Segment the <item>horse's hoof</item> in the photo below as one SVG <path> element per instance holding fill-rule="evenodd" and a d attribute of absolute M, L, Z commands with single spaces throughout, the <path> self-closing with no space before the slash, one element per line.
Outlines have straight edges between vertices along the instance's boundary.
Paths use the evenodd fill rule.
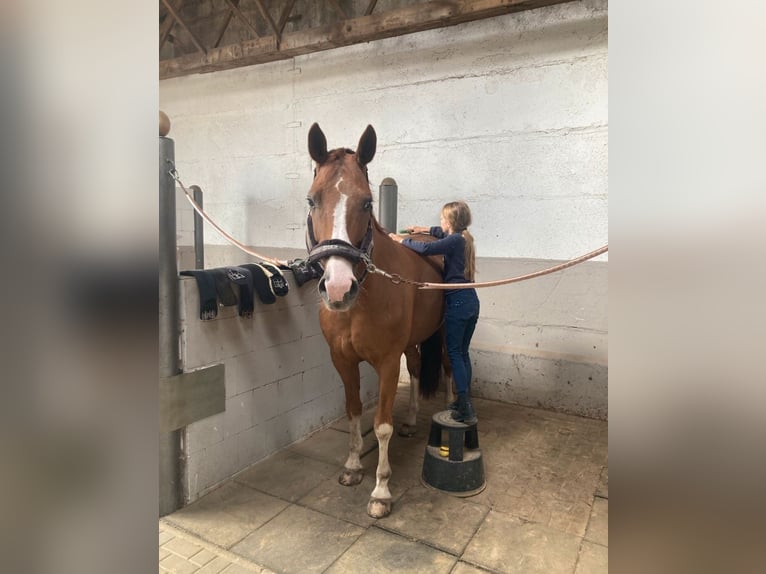
<path fill-rule="evenodd" d="M 415 425 L 410 425 L 404 422 L 400 427 L 398 433 L 399 436 L 410 438 L 415 435 L 416 427 Z"/>
<path fill-rule="evenodd" d="M 363 478 L 363 472 L 345 469 L 340 475 L 338 479 L 340 484 L 347 486 L 353 486 L 358 484 L 362 482 Z"/>
<path fill-rule="evenodd" d="M 367 510 L 368 515 L 374 518 L 384 518 L 390 514 L 392 507 L 392 503 L 390 499 L 386 500 L 371 498 L 368 503 Z"/>

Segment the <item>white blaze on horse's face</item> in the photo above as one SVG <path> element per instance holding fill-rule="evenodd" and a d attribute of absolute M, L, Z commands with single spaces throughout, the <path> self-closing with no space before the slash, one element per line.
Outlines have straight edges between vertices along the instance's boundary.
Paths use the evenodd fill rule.
<path fill-rule="evenodd" d="M 360 291 L 359 283 L 353 272 L 358 262 L 360 247 L 371 230 L 372 198 L 366 167 L 376 154 L 376 135 L 372 126 L 367 126 L 359 141 L 356 152 L 344 147 L 328 151 L 326 138 L 317 124 L 313 124 L 308 135 L 308 144 L 310 156 L 315 163 L 314 178 L 308 197 L 313 231 L 312 240 L 316 246 L 332 239 L 339 248 L 334 251 L 348 256 L 329 254 L 323 264 L 325 272 L 318 285 L 319 292 L 326 309 L 333 311 L 346 311 L 352 306 Z"/>
<path fill-rule="evenodd" d="M 324 283 L 326 298 L 322 296 L 325 303 L 331 310 L 340 310 L 346 307 L 356 282 L 351 262 L 344 258 L 333 256 L 328 259 L 325 265 Z M 333 211 L 332 234 L 332 239 L 338 239 L 351 244 L 348 232 L 347 209 L 348 195 L 341 190 L 341 185 L 344 181 L 341 175 L 334 187 L 339 193 L 339 199 Z"/>

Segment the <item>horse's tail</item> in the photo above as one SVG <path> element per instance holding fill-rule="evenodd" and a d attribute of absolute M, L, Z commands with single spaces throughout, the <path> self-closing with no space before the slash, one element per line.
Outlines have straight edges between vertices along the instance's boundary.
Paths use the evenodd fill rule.
<path fill-rule="evenodd" d="M 427 399 L 434 396 L 438 388 L 442 363 L 442 336 L 441 329 L 437 329 L 431 336 L 420 344 L 420 375 L 419 379 L 420 397 Z"/>

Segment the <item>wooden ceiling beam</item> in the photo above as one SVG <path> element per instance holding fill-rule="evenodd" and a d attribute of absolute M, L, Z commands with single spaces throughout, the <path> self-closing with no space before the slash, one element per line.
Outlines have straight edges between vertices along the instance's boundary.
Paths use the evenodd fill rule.
<path fill-rule="evenodd" d="M 188 33 L 199 52 L 204 56 L 207 54 L 207 50 L 203 47 L 201 43 L 178 14 L 178 13 L 170 4 L 167 0 L 161 0 L 171 15 L 180 26 Z"/>
<path fill-rule="evenodd" d="M 273 20 L 270 14 L 263 4 L 262 0 L 254 0 L 263 18 L 265 19 L 276 36 L 279 43 L 281 36 L 281 32 Z"/>
<path fill-rule="evenodd" d="M 277 25 L 278 29 L 278 37 L 281 38 L 285 26 L 294 6 L 296 0 L 290 0 L 283 11 L 281 16 Z"/>
<path fill-rule="evenodd" d="M 337 0 L 328 0 L 331 5 L 336 12 L 341 18 L 346 19 L 349 17 L 340 5 Z"/>
<path fill-rule="evenodd" d="M 573 1 L 569 0 L 452 0 L 448 2 L 433 0 L 339 22 L 326 26 L 284 34 L 279 41 L 275 35 L 213 49 L 203 56 L 194 54 L 160 62 L 159 66 L 161 79 L 197 73 L 204 73 L 285 59 L 313 52 L 431 29 L 444 27 L 495 16 Z"/>
<path fill-rule="evenodd" d="M 231 9 L 227 11 L 227 14 L 224 20 L 224 23 L 219 32 L 216 40 L 212 47 L 216 48 L 219 47 L 225 33 L 234 15 L 233 11 Z M 239 5 L 240 0 L 233 0 L 236 5 Z"/>
<path fill-rule="evenodd" d="M 260 37 L 254 25 L 249 21 L 236 4 L 231 0 L 225 0 L 230 9 L 253 33 L 255 38 L 259 38 Z"/>
<path fill-rule="evenodd" d="M 160 34 L 159 49 L 161 50 L 170 33 L 175 22 L 173 15 L 168 11 L 168 12 L 160 27 Z M 185 0 L 177 0 L 175 7 L 176 11 L 180 9 L 184 1 Z"/>

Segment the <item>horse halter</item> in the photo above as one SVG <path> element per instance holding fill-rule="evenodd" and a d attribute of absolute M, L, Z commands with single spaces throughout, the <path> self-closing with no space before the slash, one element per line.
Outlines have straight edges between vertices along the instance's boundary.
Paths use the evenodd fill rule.
<path fill-rule="evenodd" d="M 372 264 L 372 252 L 374 247 L 372 217 L 370 218 L 366 232 L 358 248 L 342 239 L 333 239 L 317 242 L 314 234 L 311 214 L 309 213 L 307 219 L 307 234 L 306 241 L 309 254 L 307 260 L 310 265 L 316 264 L 329 257 L 336 256 L 346 259 L 355 265 L 362 261 L 365 266 L 362 275 L 356 279 L 360 285 L 365 279 Z"/>

